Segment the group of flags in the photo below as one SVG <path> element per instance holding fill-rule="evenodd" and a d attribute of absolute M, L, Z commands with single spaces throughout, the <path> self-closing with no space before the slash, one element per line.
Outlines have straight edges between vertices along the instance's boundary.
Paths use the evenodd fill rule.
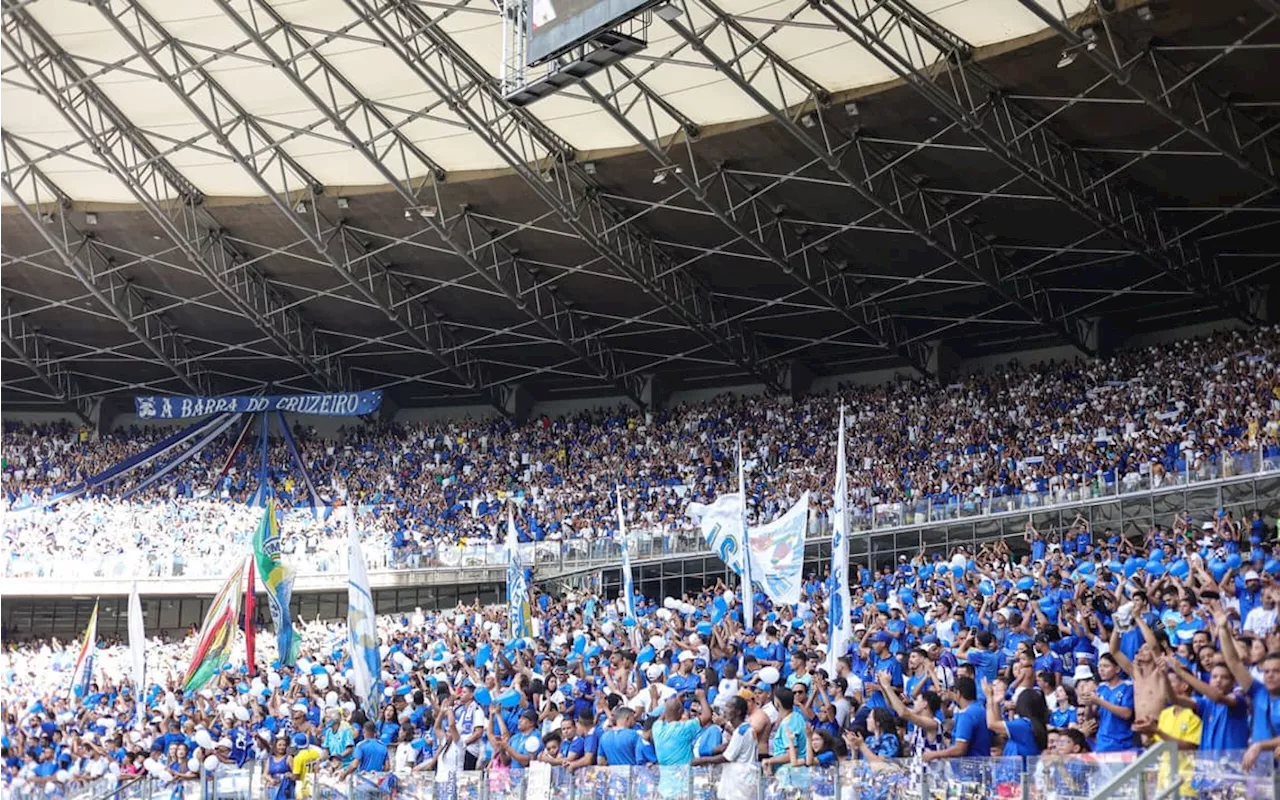
<path fill-rule="evenodd" d="M 215 597 L 204 618 L 184 681 L 186 691 L 197 691 L 209 682 L 231 658 L 243 598 L 246 659 L 251 675 L 255 664 L 254 603 L 259 581 L 267 597 L 281 665 L 296 663 L 298 643 L 289 611 L 295 572 L 281 560 L 281 535 L 274 497 L 263 491 L 263 516 L 253 539 L 253 552 L 246 565 L 238 566 Z M 742 579 L 743 624 L 753 627 L 755 587 L 777 604 L 800 603 L 809 497 L 807 492 L 778 520 L 752 528 L 747 525 L 748 491 L 741 440 L 738 445 L 738 492 L 719 496 L 712 504 L 690 503 L 689 510 L 713 551 Z M 376 610 L 353 515 L 349 516 L 348 639 L 353 685 L 371 717 L 376 716 L 381 695 L 381 658 L 377 641 Z M 851 640 L 848 523 L 844 409 L 840 414 L 833 509 L 832 571 L 827 609 L 830 641 L 827 669 L 834 675 L 834 661 L 846 651 Z M 506 539 L 509 636 L 512 641 L 533 636 L 529 572 L 520 560 L 513 510 L 509 508 Z M 616 490 L 625 619 L 633 635 L 637 635 L 634 583 L 621 485 Z M 134 684 L 141 687 L 145 677 L 145 639 L 141 604 L 135 582 L 129 600 L 129 633 Z M 98 609 L 96 603 L 71 672 L 73 697 L 86 693 L 92 674 Z"/>
<path fill-rule="evenodd" d="M 793 606 L 801 601 L 805 542 L 808 523 L 809 493 L 805 492 L 789 510 L 773 522 L 755 527 L 748 526 L 747 507 L 749 492 L 745 477 L 745 462 L 740 439 L 738 445 L 738 492 L 719 496 L 711 504 L 689 503 L 688 514 L 695 520 L 713 552 L 741 578 L 743 623 L 748 629 L 753 626 L 756 587 L 774 603 Z M 829 674 L 835 674 L 835 660 L 846 652 L 852 636 L 850 617 L 849 554 L 847 505 L 848 495 L 845 448 L 846 429 L 844 411 L 841 407 L 833 509 L 833 544 L 830 598 L 827 607 L 830 642 L 827 667 Z M 623 582 L 630 597 L 631 570 L 624 536 L 622 537 Z"/>

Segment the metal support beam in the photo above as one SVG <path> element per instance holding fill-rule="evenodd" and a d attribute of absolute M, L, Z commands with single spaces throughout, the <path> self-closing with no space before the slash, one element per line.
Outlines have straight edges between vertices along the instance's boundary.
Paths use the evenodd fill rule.
<path fill-rule="evenodd" d="M 261 272 L 244 264 L 246 260 L 228 241 L 224 229 L 202 205 L 203 195 L 173 167 L 83 72 L 74 61 L 14 0 L 4 0 L 5 13 L 0 38 L 4 51 L 129 191 L 170 240 L 177 244 L 189 261 L 233 306 L 287 354 L 321 388 L 337 391 L 353 388 L 349 373 L 339 361 L 331 357 L 311 325 L 274 290 Z"/>
<path fill-rule="evenodd" d="M 270 5 L 262 0 L 251 0 L 247 16 L 236 10 L 228 0 L 215 0 L 221 9 L 292 84 L 359 153 L 381 173 L 410 209 L 429 204 L 432 212 L 416 214 L 418 222 L 432 231 L 475 273 L 602 379 L 611 383 L 639 405 L 643 386 L 638 376 L 628 375 L 624 362 L 592 329 L 554 287 L 538 279 L 507 244 L 497 241 L 483 228 L 468 224 L 469 241 L 464 242 L 442 221 L 440 187 L 433 181 L 430 198 L 424 199 L 423 189 L 412 186 L 412 175 L 429 173 L 430 165 L 399 128 L 384 120 L 385 139 L 398 145 L 400 157 L 393 161 L 381 156 L 379 150 L 366 145 L 338 111 L 348 95 L 359 97 L 355 87 Z M 502 410 L 509 411 L 512 403 L 505 402 Z M 476 253 L 484 253 L 483 263 Z"/>
<path fill-rule="evenodd" d="M 1078 27 L 1072 20 L 1061 17 L 1037 0 L 1018 0 L 1022 5 L 1058 34 L 1075 52 L 1080 52 L 1155 112 L 1236 165 L 1242 171 L 1256 178 L 1271 191 L 1280 190 L 1277 162 L 1280 158 L 1280 148 L 1274 138 L 1276 124 L 1259 120 L 1191 75 L 1158 50 L 1150 49 L 1132 56 L 1124 56 L 1125 45 L 1112 30 L 1106 14 L 1099 16 L 1100 26 L 1091 28 L 1098 40 L 1086 40 L 1085 26 Z M 1261 5 L 1269 8 L 1274 4 L 1262 0 Z"/>
<path fill-rule="evenodd" d="M 368 255 L 360 241 L 343 226 L 334 226 L 315 208 L 314 197 L 321 189 L 319 182 L 301 167 L 262 126 L 204 68 L 202 64 L 179 43 L 136 0 L 96 0 L 98 9 L 121 37 L 133 48 L 201 125 L 205 127 L 270 200 L 278 212 L 296 228 L 331 270 L 343 278 L 349 287 L 394 323 L 423 352 L 432 356 L 474 392 L 502 411 L 506 405 L 486 366 L 455 339 L 436 312 L 423 302 L 415 302 L 402 281 L 389 274 L 384 263 Z M 427 162 L 423 173 L 434 177 L 435 165 Z M 338 238 L 328 235 L 336 229 L 342 234 Z M 275 177 L 282 190 L 266 178 Z M 371 116 L 381 118 L 380 112 L 370 111 Z"/>
<path fill-rule="evenodd" d="M 216 394 L 212 378 L 162 315 L 156 313 L 137 289 L 114 270 L 114 258 L 100 246 L 95 237 L 77 230 L 69 218 L 70 200 L 26 155 L 7 132 L 0 132 L 3 149 L 3 173 L 0 177 L 0 184 L 28 223 L 35 229 L 87 291 L 195 395 L 204 396 Z M 36 198 L 33 204 L 23 199 L 24 195 Z"/>
<path fill-rule="evenodd" d="M 50 354 L 48 345 L 40 331 L 31 326 L 6 303 L 4 307 L 3 323 L 0 327 L 0 337 L 22 363 L 36 375 L 51 391 L 56 399 L 74 410 L 77 416 L 91 428 L 95 426 L 94 415 L 94 403 L 81 388 L 75 378 Z"/>
<path fill-rule="evenodd" d="M 973 47 L 904 0 L 852 0 L 848 4 L 810 0 L 811 5 L 956 123 L 1001 162 L 1026 177 L 1096 228 L 1118 239 L 1142 259 L 1189 290 L 1218 304 L 1226 314 L 1251 324 L 1256 322 L 1243 295 L 1230 290 L 1220 276 L 1209 276 L 1193 242 L 1185 242 L 1174 225 L 1155 211 L 1152 203 L 1128 185 L 1117 170 L 1108 171 L 1064 142 L 1045 124 L 1047 120 L 1007 97 L 995 79 L 972 59 Z M 700 1 L 719 14 L 712 0 Z"/>
<path fill-rule="evenodd" d="M 354 13 L 384 40 L 387 46 L 525 181 L 546 205 L 556 211 L 570 229 L 619 273 L 626 276 L 737 366 L 776 393 L 784 392 L 784 364 L 775 362 L 754 335 L 692 274 L 675 266 L 680 260 L 642 231 L 625 214 L 601 197 L 598 185 L 582 165 L 573 161 L 573 149 L 526 109 L 509 107 L 493 77 L 431 19 L 419 4 L 392 0 L 374 6 L 367 0 L 345 0 Z"/>
<path fill-rule="evenodd" d="M 623 92 L 613 84 L 607 96 L 585 81 L 580 88 L 657 161 L 663 180 L 673 179 L 732 234 L 734 238 L 717 249 L 724 250 L 740 241 L 814 295 L 859 332 L 924 375 L 931 375 L 929 354 L 923 342 L 913 341 L 907 329 L 855 280 L 847 259 L 843 264 L 825 255 L 826 247 L 810 248 L 784 224 L 783 218 L 765 203 L 763 193 L 743 186 L 720 170 L 699 170 L 691 141 L 685 138 L 684 153 L 689 169 L 676 162 L 661 144 L 657 121 L 663 114 L 672 115 L 668 104 L 659 102 L 658 94 L 622 65 L 614 69 L 626 77 L 627 84 L 639 93 L 637 101 L 645 104 L 638 115 L 629 115 L 622 105 Z M 633 117 L 652 121 L 653 130 L 643 132 Z M 725 194 L 723 204 L 715 199 L 712 192 Z"/>
<path fill-rule="evenodd" d="M 804 147 L 849 188 L 900 226 L 908 229 L 950 263 L 983 282 L 1001 299 L 1083 353 L 1093 355 L 1087 344 L 1083 322 L 1072 318 L 1044 284 L 1017 269 L 972 225 L 956 217 L 923 190 L 921 176 L 908 174 L 892 159 L 856 136 L 850 139 L 830 122 L 809 90 L 801 88 L 802 98 L 782 109 L 753 84 L 759 70 L 750 71 L 740 56 L 730 65 L 695 32 L 686 6 L 683 18 L 664 20 L 680 37 L 774 119 L 783 130 Z M 733 39 L 734 52 L 753 52 L 756 58 L 767 63 L 782 60 L 754 36 L 726 27 L 722 29 Z M 802 112 L 809 115 L 807 126 L 798 121 Z M 809 134 L 809 124 L 816 130 Z"/>

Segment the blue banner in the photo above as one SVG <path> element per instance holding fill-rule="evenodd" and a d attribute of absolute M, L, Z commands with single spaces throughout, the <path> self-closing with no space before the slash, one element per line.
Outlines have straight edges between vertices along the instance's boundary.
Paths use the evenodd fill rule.
<path fill-rule="evenodd" d="M 176 419 L 198 417 L 221 413 L 254 413 L 272 411 L 309 415 L 334 416 L 361 416 L 375 412 L 381 407 L 382 391 L 370 391 L 324 394 L 261 396 L 199 397 L 191 396 L 135 396 L 135 412 L 140 419 Z"/>

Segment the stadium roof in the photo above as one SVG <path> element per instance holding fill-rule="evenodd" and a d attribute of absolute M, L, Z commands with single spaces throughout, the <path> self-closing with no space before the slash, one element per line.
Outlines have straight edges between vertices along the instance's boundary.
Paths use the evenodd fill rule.
<path fill-rule="evenodd" d="M 1090 354 L 1131 332 L 1224 318 L 1256 322 L 1271 313 L 1267 275 L 1276 265 L 1280 23 L 1278 1 L 1039 3 L 1034 0 L 775 2 L 696 0 L 648 17 L 648 48 L 599 75 L 522 109 L 501 99 L 502 19 L 489 0 L 186 0 L 2 0 L 4 402 L 19 405 L 77 404 L 112 394 L 383 388 L 401 405 L 483 402 L 506 408 L 517 384 L 539 399 L 608 394 L 645 398 L 650 374 L 666 386 L 759 382 L 779 390 L 803 386 L 805 376 L 905 366 L 936 375 L 956 359 L 1061 343 Z"/>

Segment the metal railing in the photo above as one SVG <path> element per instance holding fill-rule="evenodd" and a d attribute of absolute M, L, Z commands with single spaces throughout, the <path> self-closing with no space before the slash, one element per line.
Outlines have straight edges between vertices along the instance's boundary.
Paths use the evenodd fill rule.
<path fill-rule="evenodd" d="M 451 772 L 358 773 L 345 778 L 321 771 L 300 776 L 270 774 L 261 760 L 239 769 L 220 769 L 191 780 L 165 780 L 155 777 L 113 778 L 60 787 L 53 793 L 67 800 L 285 800 L 530 800 L 831 800 L 1167 800 L 1175 797 L 1215 800 L 1278 800 L 1276 767 L 1271 753 L 1264 753 L 1250 770 L 1242 766 L 1244 751 L 1178 753 L 1177 747 L 1166 743 L 1143 752 L 1030 757 L 954 758 L 925 763 L 915 759 L 841 760 L 827 766 L 783 765 L 766 769 L 755 763 L 702 766 L 620 766 L 588 767 L 572 771 L 536 762 L 525 770 L 496 765 L 481 771 Z M 47 786 L 25 787 L 19 782 L 4 793 L 15 800 L 48 800 Z"/>
<path fill-rule="evenodd" d="M 856 534 L 888 534 L 941 525 L 1011 517 L 1155 496 L 1201 487 L 1223 486 L 1280 473 L 1280 456 L 1265 456 L 1260 449 L 1226 454 L 1182 472 L 1161 474 L 1146 473 L 1108 481 L 1101 475 L 1076 488 L 947 502 L 925 497 L 892 503 L 857 505 L 851 510 L 850 525 Z M 233 566 L 213 561 L 149 564 L 130 554 L 89 563 L 81 559 L 41 559 L 12 554 L 5 566 L 5 577 L 61 580 L 223 577 Z M 398 548 L 381 541 L 365 547 L 371 572 L 444 567 L 462 569 L 505 567 L 508 558 L 502 543 L 450 544 L 429 543 Z M 549 577 L 564 573 L 616 565 L 620 560 L 619 544 L 612 538 L 580 539 L 521 544 L 522 560 Z M 639 562 L 710 553 L 709 548 L 696 530 L 636 530 L 632 532 L 632 559 Z M 341 585 L 347 562 L 338 539 L 324 539 L 315 553 L 297 552 L 287 555 L 301 577 L 335 575 L 335 587 Z M 825 515 L 811 511 L 808 539 L 811 543 L 830 537 L 830 523 Z"/>

